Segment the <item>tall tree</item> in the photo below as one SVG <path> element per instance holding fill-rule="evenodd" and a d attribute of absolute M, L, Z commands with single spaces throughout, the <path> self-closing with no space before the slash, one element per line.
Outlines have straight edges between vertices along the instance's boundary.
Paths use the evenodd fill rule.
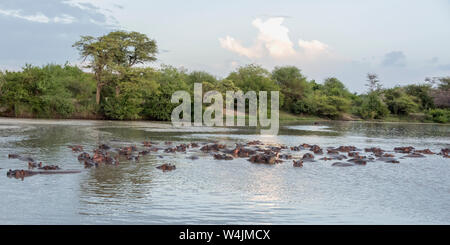
<path fill-rule="evenodd" d="M 368 83 L 366 85 L 369 89 L 370 94 L 372 92 L 379 91 L 382 87 L 382 86 L 378 78 L 378 75 L 373 73 L 368 73 L 367 75 L 367 79 Z"/>
<path fill-rule="evenodd" d="M 139 64 L 156 60 L 157 48 L 156 42 L 145 35 L 137 32 L 115 31 L 106 35 L 98 37 L 86 36 L 82 36 L 80 40 L 72 46 L 78 49 L 83 60 L 84 61 L 89 61 L 87 67 L 93 70 L 97 84 L 96 99 L 96 103 L 100 104 L 101 92 L 103 86 L 112 81 L 111 76 L 114 71 L 120 74 L 123 69 Z"/>

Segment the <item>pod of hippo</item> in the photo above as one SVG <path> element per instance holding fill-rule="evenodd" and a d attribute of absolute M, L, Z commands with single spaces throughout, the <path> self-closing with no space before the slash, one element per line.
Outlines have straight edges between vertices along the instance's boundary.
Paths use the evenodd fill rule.
<path fill-rule="evenodd" d="M 243 144 L 237 144 L 232 148 L 228 148 L 227 145 L 215 143 L 196 143 L 182 144 L 172 147 L 172 142 L 164 142 L 165 147 L 158 147 L 160 142 L 143 141 L 140 149 L 135 145 L 125 146 L 113 149 L 112 147 L 106 144 L 100 144 L 97 148 L 93 149 L 92 154 L 83 151 L 84 147 L 80 145 L 68 146 L 75 153 L 79 153 L 77 157 L 79 161 L 83 164 L 85 168 L 100 167 L 104 165 L 119 165 L 120 161 L 130 161 L 139 162 L 140 158 L 147 155 L 152 155 L 156 154 L 160 151 L 165 154 L 176 154 L 190 152 L 198 152 L 199 155 L 187 155 L 185 159 L 196 160 L 201 157 L 211 157 L 216 160 L 223 161 L 228 161 L 238 158 L 247 158 L 249 162 L 256 164 L 265 164 L 269 165 L 282 163 L 288 159 L 292 163 L 293 167 L 301 168 L 306 163 L 333 161 L 331 166 L 342 167 L 346 167 L 358 165 L 365 165 L 369 162 L 401 163 L 396 157 L 398 155 L 399 159 L 410 158 L 422 158 L 432 154 L 440 155 L 444 158 L 450 158 L 449 154 L 450 149 L 446 148 L 436 153 L 428 149 L 419 150 L 411 146 L 401 147 L 396 147 L 390 151 L 375 147 L 360 149 L 354 146 L 347 146 L 329 147 L 324 149 L 317 145 L 301 144 L 297 146 L 288 146 L 276 144 L 266 144 L 258 140 L 254 140 Z M 17 159 L 28 162 L 28 170 L 19 169 L 15 170 L 9 170 L 6 176 L 20 179 L 38 174 L 56 174 L 79 173 L 79 170 L 61 170 L 59 166 L 55 165 L 43 165 L 42 162 L 37 163 L 33 158 L 16 154 L 9 154 L 8 158 Z M 176 166 L 170 163 L 165 163 L 156 167 L 164 172 L 175 170 Z M 323 156 L 315 161 L 315 155 Z M 309 151 L 302 154 L 295 153 L 302 151 Z M 165 158 L 161 155 L 155 155 L 160 158 Z"/>

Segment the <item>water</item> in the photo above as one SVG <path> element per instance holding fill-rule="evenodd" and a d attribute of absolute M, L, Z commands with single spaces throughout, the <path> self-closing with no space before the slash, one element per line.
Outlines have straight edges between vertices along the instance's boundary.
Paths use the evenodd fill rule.
<path fill-rule="evenodd" d="M 245 142 L 258 139 L 266 143 L 278 143 L 290 146 L 306 143 L 326 146 L 354 145 L 360 148 L 376 146 L 390 151 L 396 146 L 413 146 L 420 149 L 429 148 L 435 152 L 450 146 L 450 126 L 425 124 L 337 122 L 283 126 L 278 137 L 262 137 L 253 129 L 193 128 L 176 129 L 165 123 L 57 120 L 0 119 L 0 224 L 450 224 L 450 160 L 437 155 L 416 159 L 400 159 L 400 164 L 370 162 L 366 165 L 343 168 L 330 166 L 335 161 L 304 163 L 304 168 L 293 168 L 291 160 L 275 165 L 252 164 L 245 159 L 226 161 L 213 160 L 212 155 L 189 149 L 187 153 L 168 154 L 160 152 L 141 158 L 139 163 L 122 161 L 119 166 L 106 166 L 95 169 L 84 169 L 67 145 L 81 144 L 90 152 L 100 143 L 107 143 L 114 147 L 136 144 L 139 148 L 143 140 L 160 141 L 160 147 L 164 147 L 163 141 L 172 141 L 176 144 L 191 142 L 207 142 L 218 141 L 231 147 L 237 142 Z M 79 169 L 82 173 L 61 175 L 35 175 L 22 180 L 5 177 L 8 169 L 26 169 L 27 163 L 16 159 L 8 159 L 8 153 L 16 153 L 34 158 L 46 164 L 56 164 L 65 169 Z M 163 172 L 155 167 L 165 162 L 177 165 L 176 171 Z M 186 159 L 191 155 L 201 156 L 199 160 Z M 292 155 L 303 155 L 304 151 Z"/>

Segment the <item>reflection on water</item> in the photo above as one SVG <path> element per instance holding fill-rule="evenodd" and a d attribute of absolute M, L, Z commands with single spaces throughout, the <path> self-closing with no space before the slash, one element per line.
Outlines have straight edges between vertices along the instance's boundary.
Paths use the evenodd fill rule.
<path fill-rule="evenodd" d="M 160 141 L 159 147 L 165 147 L 163 141 L 172 141 L 176 144 L 190 142 L 220 142 L 232 147 L 234 143 L 258 140 L 268 143 L 298 145 L 302 143 L 317 144 L 323 147 L 345 145 L 354 145 L 360 148 L 375 146 L 391 151 L 395 146 L 413 146 L 420 149 L 429 148 L 434 152 L 450 146 L 450 127 L 446 125 L 385 123 L 337 122 L 321 122 L 320 126 L 307 123 L 283 126 L 280 130 L 280 135 L 273 137 L 260 137 L 258 129 L 189 128 L 185 130 L 172 128 L 168 123 L 59 120 L 30 120 L 0 119 L 0 218 L 0 224 L 221 224 L 247 224 L 251 223 L 274 224 L 443 224 L 450 224 L 450 212 L 448 208 L 450 201 L 450 160 L 436 155 L 428 156 L 424 159 L 402 159 L 400 164 L 373 162 L 361 167 L 343 168 L 331 167 L 331 162 L 305 163 L 303 169 L 293 168 L 291 162 L 271 166 L 252 164 L 245 159 L 237 159 L 230 161 L 217 161 L 209 154 L 190 149 L 185 153 L 172 154 L 160 152 L 144 156 L 138 163 L 123 161 L 118 167 L 108 166 L 95 169 L 84 169 L 67 145 L 81 144 L 89 152 L 100 143 L 107 143 L 115 148 L 127 145 L 140 145 L 143 140 Z M 56 164 L 65 169 L 81 169 L 83 173 L 63 175 L 38 175 L 27 178 L 23 181 L 6 178 L 7 169 L 26 168 L 26 163 L 7 157 L 8 153 L 16 153 L 32 157 L 47 164 Z M 177 165 L 176 171 L 162 172 L 155 167 L 162 163 L 172 163 Z M 193 155 L 200 156 L 198 160 L 188 159 Z"/>

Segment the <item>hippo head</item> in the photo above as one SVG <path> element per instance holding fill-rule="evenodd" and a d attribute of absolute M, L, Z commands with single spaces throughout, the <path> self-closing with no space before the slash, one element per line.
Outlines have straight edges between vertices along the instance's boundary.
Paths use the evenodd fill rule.
<path fill-rule="evenodd" d="M 7 173 L 7 177 L 14 177 L 15 175 L 15 171 L 12 171 L 10 168 L 9 171 Z"/>

